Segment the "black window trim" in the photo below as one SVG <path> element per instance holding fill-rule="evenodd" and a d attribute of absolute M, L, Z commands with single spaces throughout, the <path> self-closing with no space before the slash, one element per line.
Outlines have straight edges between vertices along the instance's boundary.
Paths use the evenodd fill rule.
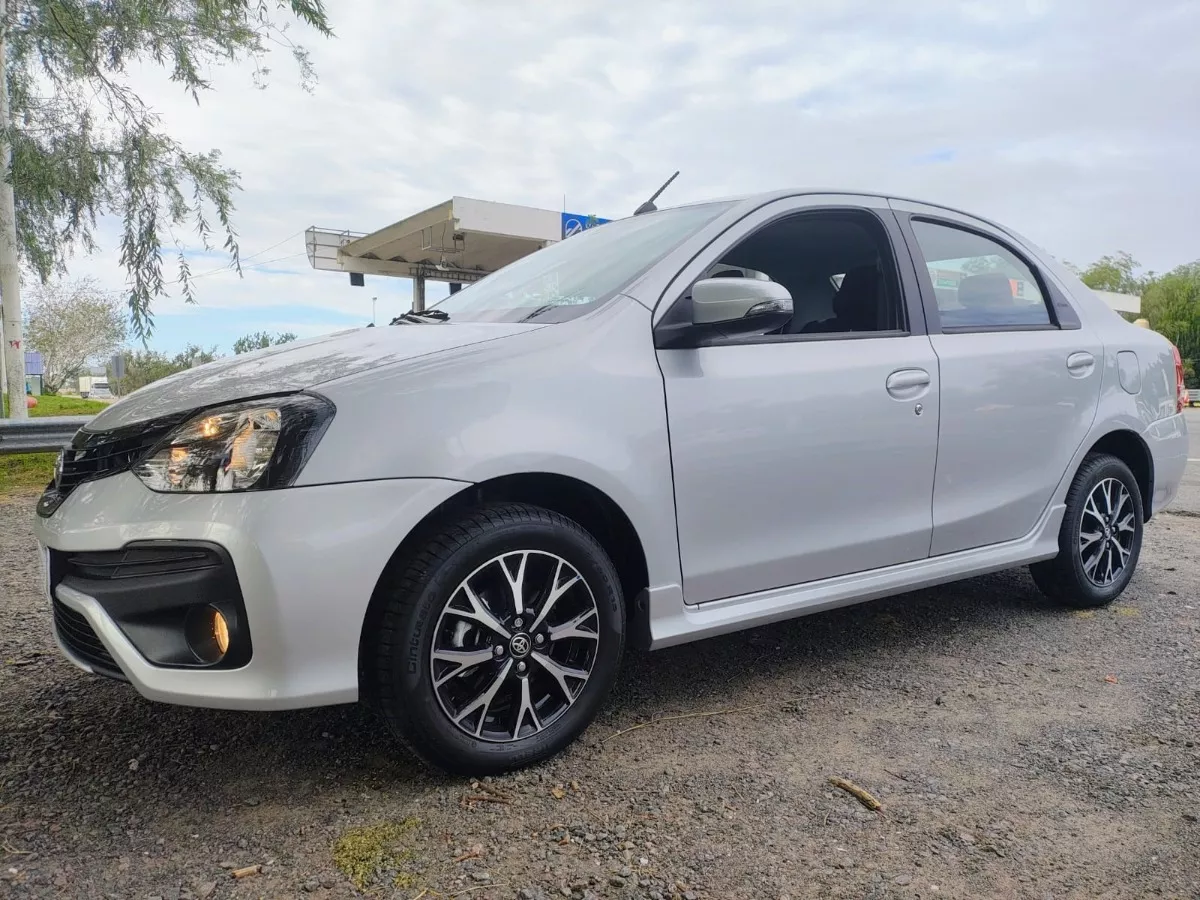
<path fill-rule="evenodd" d="M 1028 256 L 1003 237 L 985 228 L 927 213 L 896 213 L 900 230 L 907 242 L 923 304 L 929 334 L 959 334 L 1075 330 L 1082 326 L 1073 308 L 1063 295 Z M 966 232 L 998 244 L 1024 264 L 1034 278 L 1050 320 L 1047 324 L 952 325 L 943 325 L 937 300 L 925 257 L 912 225 L 913 220 Z"/>
<path fill-rule="evenodd" d="M 900 306 L 908 327 L 886 331 L 731 335 L 708 334 L 680 343 L 677 334 L 690 325 L 690 291 L 695 279 L 679 289 L 654 327 L 654 341 L 656 349 L 693 349 L 701 347 L 785 343 L 806 343 L 816 341 L 837 341 L 920 336 L 927 333 L 927 315 L 923 305 L 918 272 L 907 249 L 907 239 L 893 210 L 853 204 L 830 204 L 817 206 L 793 206 L 778 211 L 728 244 L 717 258 L 721 258 L 739 244 L 786 218 L 805 216 L 838 215 L 860 219 L 867 217 L 879 228 L 874 237 L 883 240 L 883 250 L 890 256 L 892 285 L 899 293 Z M 711 254 L 714 247 L 745 219 L 761 211 L 760 206 L 716 236 L 677 273 L 676 279 L 698 260 Z"/>

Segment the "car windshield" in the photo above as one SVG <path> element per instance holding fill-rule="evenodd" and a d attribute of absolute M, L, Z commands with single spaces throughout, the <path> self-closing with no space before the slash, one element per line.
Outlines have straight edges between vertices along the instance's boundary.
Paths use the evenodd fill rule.
<path fill-rule="evenodd" d="M 609 299 L 683 241 L 731 207 L 733 203 L 719 202 L 674 208 L 601 224 L 530 254 L 450 296 L 431 308 L 446 313 L 451 321 L 560 323 L 583 315 Z"/>

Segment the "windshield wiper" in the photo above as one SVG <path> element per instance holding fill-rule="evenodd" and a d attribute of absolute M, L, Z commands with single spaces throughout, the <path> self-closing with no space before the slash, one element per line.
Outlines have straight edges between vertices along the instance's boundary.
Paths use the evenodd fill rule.
<path fill-rule="evenodd" d="M 553 303 L 547 303 L 536 308 L 527 315 L 521 318 L 522 322 L 527 321 L 543 314 L 552 309 L 556 308 L 563 304 Z"/>
<path fill-rule="evenodd" d="M 389 324 L 394 325 L 404 323 L 427 324 L 431 321 L 439 322 L 443 322 L 449 319 L 449 314 L 444 311 L 435 308 L 421 311 L 410 310 L 394 318 Z"/>

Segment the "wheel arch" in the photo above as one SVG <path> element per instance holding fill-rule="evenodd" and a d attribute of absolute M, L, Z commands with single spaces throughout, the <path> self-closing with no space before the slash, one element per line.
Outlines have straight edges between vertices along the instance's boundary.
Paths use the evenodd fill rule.
<path fill-rule="evenodd" d="M 1143 498 L 1143 522 L 1149 522 L 1152 516 L 1154 484 L 1154 465 L 1151 451 L 1142 437 L 1132 430 L 1121 428 L 1106 433 L 1097 439 L 1088 450 L 1084 457 L 1099 453 L 1107 453 L 1119 459 L 1128 466 L 1136 479 Z"/>
<path fill-rule="evenodd" d="M 647 558 L 641 539 L 627 514 L 607 493 L 577 478 L 549 472 L 528 472 L 497 477 L 468 486 L 432 510 L 401 540 L 378 578 L 363 620 L 358 649 L 360 695 L 364 697 L 369 681 L 363 677 L 362 665 L 370 638 L 382 614 L 386 581 L 439 526 L 471 509 L 487 503 L 521 502 L 549 509 L 575 521 L 599 541 L 617 569 L 626 606 L 628 634 L 632 643 L 639 644 L 641 635 L 648 634 L 644 596 L 649 584 Z"/>

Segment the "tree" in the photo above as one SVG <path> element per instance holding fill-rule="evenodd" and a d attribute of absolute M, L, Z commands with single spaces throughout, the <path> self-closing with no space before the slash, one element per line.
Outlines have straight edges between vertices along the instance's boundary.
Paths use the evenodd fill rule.
<path fill-rule="evenodd" d="M 298 336 L 291 332 L 277 333 L 273 335 L 264 331 L 260 331 L 240 337 L 233 345 L 233 352 L 238 355 L 257 350 L 288 343 L 296 340 Z"/>
<path fill-rule="evenodd" d="M 1091 289 L 1127 294 L 1140 294 L 1145 286 L 1154 279 L 1153 272 L 1138 276 L 1139 263 L 1127 252 L 1121 251 L 1111 256 L 1107 255 L 1094 262 L 1079 273 L 1080 280 Z"/>
<path fill-rule="evenodd" d="M 153 382 L 200 364 L 212 362 L 217 358 L 216 347 L 205 349 L 197 345 L 189 344 L 184 350 L 170 357 L 160 352 L 146 349 L 125 354 L 125 373 L 119 384 L 120 391 L 124 395 Z M 115 383 L 110 369 L 108 373 L 110 386 Z"/>
<path fill-rule="evenodd" d="M 26 325 L 28 348 L 41 352 L 45 366 L 44 387 L 49 393 L 56 393 L 70 380 L 77 377 L 93 362 L 100 361 L 116 352 L 125 341 L 127 322 L 121 298 L 112 292 L 103 291 L 94 279 L 86 278 L 68 282 L 58 281 L 36 286 L 30 301 Z"/>
<path fill-rule="evenodd" d="M 219 239 L 240 274 L 237 235 L 231 219 L 239 175 L 223 164 L 218 149 L 195 153 L 164 132 L 160 119 L 129 86 L 128 71 L 156 65 L 195 102 L 211 87 L 205 71 L 211 65 L 248 59 L 254 63 L 256 87 L 266 86 L 270 45 L 286 46 L 299 66 L 302 86 L 310 90 L 316 76 L 306 51 L 289 37 L 289 25 L 297 19 L 323 36 L 333 35 L 320 0 L 0 0 L 0 70 L 8 74 L 0 83 L 0 203 L 0 290 L 3 294 L 5 350 L 20 351 L 22 321 L 19 294 L 21 264 L 43 281 L 64 270 L 65 261 L 75 250 L 94 251 L 97 217 L 110 216 L 121 222 L 120 259 L 127 272 L 129 312 L 134 333 L 144 340 L 152 329 L 151 303 L 166 292 L 163 247 L 173 245 L 177 253 L 177 283 L 188 302 L 195 302 L 191 275 L 180 234 L 192 227 L 206 248 Z M 6 353 L 14 412 L 23 411 L 23 352 Z"/>
<path fill-rule="evenodd" d="M 1180 266 L 1157 278 L 1147 285 L 1142 293 L 1141 313 L 1149 320 L 1151 328 L 1171 340 L 1178 348 L 1183 359 L 1193 365 L 1200 359 L 1200 260 Z"/>

